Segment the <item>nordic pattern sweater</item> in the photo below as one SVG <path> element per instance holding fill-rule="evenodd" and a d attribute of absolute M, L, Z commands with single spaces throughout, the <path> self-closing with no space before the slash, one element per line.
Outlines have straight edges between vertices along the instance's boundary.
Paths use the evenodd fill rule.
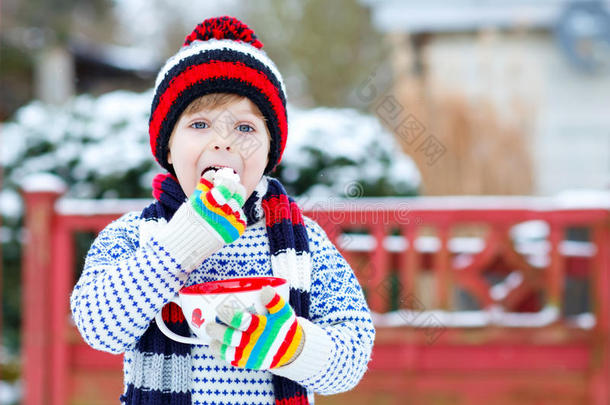
<path fill-rule="evenodd" d="M 184 273 L 162 240 L 152 241 L 159 249 L 152 249 L 150 243 L 140 243 L 140 226 L 143 221 L 139 212 L 129 212 L 113 222 L 100 232 L 88 252 L 83 271 L 70 299 L 74 321 L 85 341 L 95 349 L 117 354 L 124 353 L 124 381 L 133 381 L 137 374 L 152 371 L 134 369 L 131 364 L 143 364 L 133 358 L 139 355 L 134 346 L 162 306 L 172 298 L 181 287 L 203 282 L 246 276 L 272 276 L 272 270 L 264 219 L 247 227 L 242 237 L 211 255 L 189 274 Z M 361 288 L 350 266 L 329 239 L 323 229 L 312 219 L 304 216 L 312 259 L 310 321 L 300 319 L 305 331 L 305 343 L 302 352 L 292 363 L 270 371 L 248 370 L 234 367 L 223 361 L 212 357 L 207 346 L 193 345 L 191 349 L 191 377 L 190 388 L 193 404 L 274 404 L 272 373 L 292 379 L 307 388 L 309 400 L 313 404 L 313 392 L 326 395 L 349 391 L 359 382 L 367 368 L 375 335 L 370 313 Z M 169 375 L 157 384 L 171 385 L 179 377 Z M 311 328 L 309 321 L 322 328 Z M 172 227 L 172 220 L 162 226 Z M 154 360 L 149 365 L 154 368 Z"/>

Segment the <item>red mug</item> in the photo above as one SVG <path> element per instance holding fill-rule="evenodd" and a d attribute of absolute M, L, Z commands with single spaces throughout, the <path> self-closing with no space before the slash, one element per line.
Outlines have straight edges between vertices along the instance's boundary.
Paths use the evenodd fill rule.
<path fill-rule="evenodd" d="M 182 343 L 204 345 L 209 345 L 211 339 L 207 334 L 205 328 L 209 322 L 215 322 L 219 307 L 227 306 L 259 314 L 266 314 L 266 309 L 261 301 L 260 290 L 265 286 L 272 286 L 288 303 L 289 299 L 289 286 L 286 279 L 275 277 L 261 277 L 246 277 L 221 280 L 197 284 L 182 288 L 171 301 L 180 306 L 194 337 L 181 336 L 169 330 L 162 318 L 162 311 L 158 313 L 155 319 L 160 331 L 171 339 Z"/>

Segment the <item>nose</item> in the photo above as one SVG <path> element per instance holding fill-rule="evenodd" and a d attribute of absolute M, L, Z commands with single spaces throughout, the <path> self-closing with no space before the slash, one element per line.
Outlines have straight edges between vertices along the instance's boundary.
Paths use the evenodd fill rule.
<path fill-rule="evenodd" d="M 212 140 L 210 144 L 211 148 L 216 151 L 221 150 L 231 151 L 232 140 L 229 132 L 225 130 L 221 130 L 221 128 L 215 128 L 215 135 Z"/>

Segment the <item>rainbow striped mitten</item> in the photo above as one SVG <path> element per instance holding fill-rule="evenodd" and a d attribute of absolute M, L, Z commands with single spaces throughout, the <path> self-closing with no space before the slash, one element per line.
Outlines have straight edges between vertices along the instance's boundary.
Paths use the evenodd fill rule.
<path fill-rule="evenodd" d="M 304 333 L 291 306 L 271 287 L 262 288 L 261 295 L 262 302 L 268 310 L 268 315 L 259 315 L 226 307 L 218 309 L 218 318 L 229 326 L 211 322 L 205 329 L 212 339 L 210 347 L 213 354 L 234 366 L 248 369 L 265 370 L 275 368 L 289 363 L 296 358 L 302 349 L 304 341 Z"/>
<path fill-rule="evenodd" d="M 241 208 L 245 202 L 245 189 L 239 180 L 239 176 L 229 168 L 222 168 L 215 172 L 211 171 L 206 172 L 200 180 L 189 200 L 192 207 L 212 228 L 220 241 L 228 244 L 239 238 L 244 232 L 246 227 L 245 216 Z"/>

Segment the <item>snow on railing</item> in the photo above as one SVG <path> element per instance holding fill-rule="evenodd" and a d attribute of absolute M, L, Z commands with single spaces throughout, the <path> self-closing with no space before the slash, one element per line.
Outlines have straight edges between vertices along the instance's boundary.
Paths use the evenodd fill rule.
<path fill-rule="evenodd" d="M 452 311 L 432 310 L 416 311 L 403 309 L 384 313 L 372 312 L 373 323 L 378 327 L 400 327 L 407 326 L 419 328 L 433 328 L 442 329 L 450 327 L 455 328 L 479 328 L 491 326 L 498 326 L 514 328 L 538 328 L 550 325 L 561 318 L 558 308 L 551 306 L 545 306 L 541 311 L 521 313 L 504 311 L 500 306 L 493 306 L 488 309 L 468 311 Z M 588 312 L 565 317 L 565 325 L 587 330 L 594 328 L 596 322 L 595 314 Z"/>

